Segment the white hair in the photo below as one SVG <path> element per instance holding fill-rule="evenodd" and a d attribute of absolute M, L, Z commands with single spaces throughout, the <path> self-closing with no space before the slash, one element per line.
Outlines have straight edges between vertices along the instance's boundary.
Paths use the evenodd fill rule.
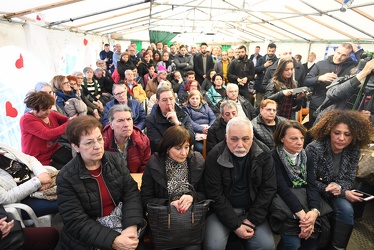
<path fill-rule="evenodd" d="M 252 136 L 253 134 L 253 126 L 250 120 L 246 117 L 242 117 L 238 116 L 233 118 L 227 123 L 226 130 L 226 135 L 228 135 L 228 133 L 229 129 L 233 126 L 238 126 L 239 129 L 241 129 L 245 126 L 249 126 L 251 131 Z"/>

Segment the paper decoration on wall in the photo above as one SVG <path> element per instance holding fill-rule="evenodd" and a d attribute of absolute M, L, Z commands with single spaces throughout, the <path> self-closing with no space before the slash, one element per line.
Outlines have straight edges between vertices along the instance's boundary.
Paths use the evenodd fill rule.
<path fill-rule="evenodd" d="M 7 101 L 5 105 L 6 112 L 6 116 L 12 117 L 13 118 L 17 117 L 18 113 L 17 109 L 13 107 L 13 104 L 12 106 L 11 102 Z"/>
<path fill-rule="evenodd" d="M 20 69 L 24 67 L 23 61 L 23 57 L 21 53 L 19 59 L 17 59 L 15 65 L 17 69 Z"/>
<path fill-rule="evenodd" d="M 85 37 L 83 41 L 83 42 L 85 46 L 88 44 L 88 41 Z"/>

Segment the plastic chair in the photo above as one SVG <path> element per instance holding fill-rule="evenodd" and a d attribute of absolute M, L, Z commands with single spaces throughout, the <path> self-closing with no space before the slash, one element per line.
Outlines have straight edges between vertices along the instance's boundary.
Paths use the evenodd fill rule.
<path fill-rule="evenodd" d="M 22 227 L 25 227 L 25 223 L 28 226 L 33 224 L 37 227 L 51 227 L 51 225 L 53 214 L 50 214 L 39 217 L 37 217 L 32 209 L 32 208 L 27 205 L 20 203 L 11 203 L 13 204 L 8 204 L 4 205 L 5 210 L 13 216 L 16 220 L 20 221 Z M 21 210 L 23 210 L 28 214 L 31 219 L 32 220 L 23 220 L 21 214 Z"/>
<path fill-rule="evenodd" d="M 37 217 L 35 213 L 31 207 L 27 205 L 20 203 L 11 203 L 13 204 L 8 204 L 4 205 L 5 210 L 13 216 L 16 220 L 20 221 L 22 227 L 29 226 L 34 224 L 37 227 L 49 227 L 51 226 L 52 218 L 54 214 L 50 214 L 39 217 Z M 21 210 L 23 210 L 28 214 L 31 219 L 27 220 L 22 220 Z M 44 166 L 45 169 L 50 173 L 56 171 L 57 169 L 51 166 Z"/>
<path fill-rule="evenodd" d="M 303 120 L 305 116 L 309 114 L 309 108 L 301 108 L 298 113 L 297 121 L 300 121 L 298 122 L 303 123 Z"/>

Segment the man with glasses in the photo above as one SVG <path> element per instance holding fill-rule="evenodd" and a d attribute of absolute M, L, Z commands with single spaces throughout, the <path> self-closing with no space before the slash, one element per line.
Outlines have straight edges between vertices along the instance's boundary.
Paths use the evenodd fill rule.
<path fill-rule="evenodd" d="M 147 135 L 150 140 L 151 147 L 152 153 L 157 151 L 157 147 L 160 140 L 167 129 L 172 126 L 182 126 L 186 128 L 189 132 L 194 141 L 195 136 L 193 130 L 191 120 L 188 114 L 181 109 L 175 102 L 175 96 L 172 90 L 168 87 L 161 87 L 157 89 L 156 96 L 156 102 L 158 105 L 152 113 L 148 116 L 146 118 Z M 194 143 L 192 141 L 192 146 Z"/>
<path fill-rule="evenodd" d="M 261 102 L 260 107 L 260 114 L 251 121 L 253 126 L 254 134 L 257 139 L 267 145 L 269 149 L 273 149 L 274 147 L 273 135 L 277 126 L 283 121 L 287 119 L 277 115 L 277 104 L 274 100 L 266 99 Z"/>
<path fill-rule="evenodd" d="M 145 115 L 146 117 L 145 111 L 142 104 L 138 101 L 134 99 L 128 99 L 128 90 L 126 85 L 124 84 L 114 84 L 112 90 L 112 94 L 113 92 L 114 99 L 108 102 L 105 107 L 103 120 L 102 123 L 104 128 L 108 123 L 109 121 L 108 116 L 108 112 L 111 107 L 117 104 L 124 104 L 128 106 L 132 111 L 132 116 L 134 125 L 138 127 L 139 129 L 143 130 L 145 127 Z"/>
<path fill-rule="evenodd" d="M 351 75 L 351 69 L 358 65 L 358 62 L 353 60 L 349 57 L 353 51 L 355 57 L 359 60 L 363 50 L 358 48 L 358 46 L 352 43 L 342 43 L 335 51 L 333 55 L 330 55 L 327 59 L 317 62 L 306 77 L 304 82 L 304 86 L 311 87 L 313 88 L 313 93 L 310 100 L 309 111 L 309 126 L 312 126 L 315 120 L 313 114 L 316 110 L 322 103 L 325 100 L 327 91 L 326 86 L 330 85 L 333 80 L 339 77 L 347 75 Z"/>
<path fill-rule="evenodd" d="M 220 107 L 222 101 L 230 100 L 234 102 L 237 108 L 238 114 L 238 116 L 245 117 L 246 117 L 251 120 L 255 117 L 255 111 L 251 103 L 243 97 L 244 96 L 239 95 L 239 86 L 233 83 L 229 83 L 226 87 L 226 95 L 221 101 L 217 103 L 217 106 Z"/>
<path fill-rule="evenodd" d="M 130 57 L 129 58 L 130 61 L 135 65 L 137 65 L 141 59 L 142 57 L 141 53 L 136 51 L 136 45 L 134 44 L 135 46 L 132 46 L 132 43 L 128 48 L 128 52 Z"/>

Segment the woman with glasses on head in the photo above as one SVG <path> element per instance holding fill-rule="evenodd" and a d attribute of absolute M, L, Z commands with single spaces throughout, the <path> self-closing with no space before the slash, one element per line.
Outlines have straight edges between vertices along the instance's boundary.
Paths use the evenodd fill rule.
<path fill-rule="evenodd" d="M 51 112 L 51 109 L 55 102 L 55 99 L 49 94 L 45 92 L 31 92 L 27 94 L 24 102 L 31 111 L 23 115 L 20 120 L 21 140 L 22 151 L 25 153 L 35 157 L 44 165 L 51 165 L 59 168 L 63 166 L 56 166 L 55 162 L 51 162 L 52 156 L 60 147 L 58 141 L 63 134 L 68 123 L 73 117 L 69 118 L 56 112 Z"/>
<path fill-rule="evenodd" d="M 104 152 L 104 139 L 101 132 L 102 126 L 98 120 L 90 116 L 82 116 L 75 119 L 67 126 L 66 134 L 71 144 L 78 153 L 59 173 L 57 177 L 57 188 L 59 211 L 64 223 L 61 235 L 61 249 L 136 249 L 139 243 L 137 231 L 139 226 L 143 224 L 143 215 L 141 201 L 137 184 L 130 175 L 126 162 L 117 152 Z M 115 225 L 110 226 L 100 221 L 106 216 L 110 215 L 115 209 L 121 217 Z"/>
<path fill-rule="evenodd" d="M 282 121 L 287 120 L 283 117 L 277 115 L 277 104 L 274 100 L 266 99 L 261 102 L 260 107 L 260 114 L 251 121 L 253 126 L 253 131 L 256 138 L 265 144 L 270 148 L 268 149 L 274 149 L 274 144 L 273 135 L 277 127 Z"/>
<path fill-rule="evenodd" d="M 53 91 L 56 95 L 56 105 L 67 114 L 65 108 L 65 103 L 71 98 L 77 98 L 75 92 L 70 85 L 69 81 L 66 77 L 62 75 L 58 75 L 53 77 L 50 83 L 52 87 Z"/>

